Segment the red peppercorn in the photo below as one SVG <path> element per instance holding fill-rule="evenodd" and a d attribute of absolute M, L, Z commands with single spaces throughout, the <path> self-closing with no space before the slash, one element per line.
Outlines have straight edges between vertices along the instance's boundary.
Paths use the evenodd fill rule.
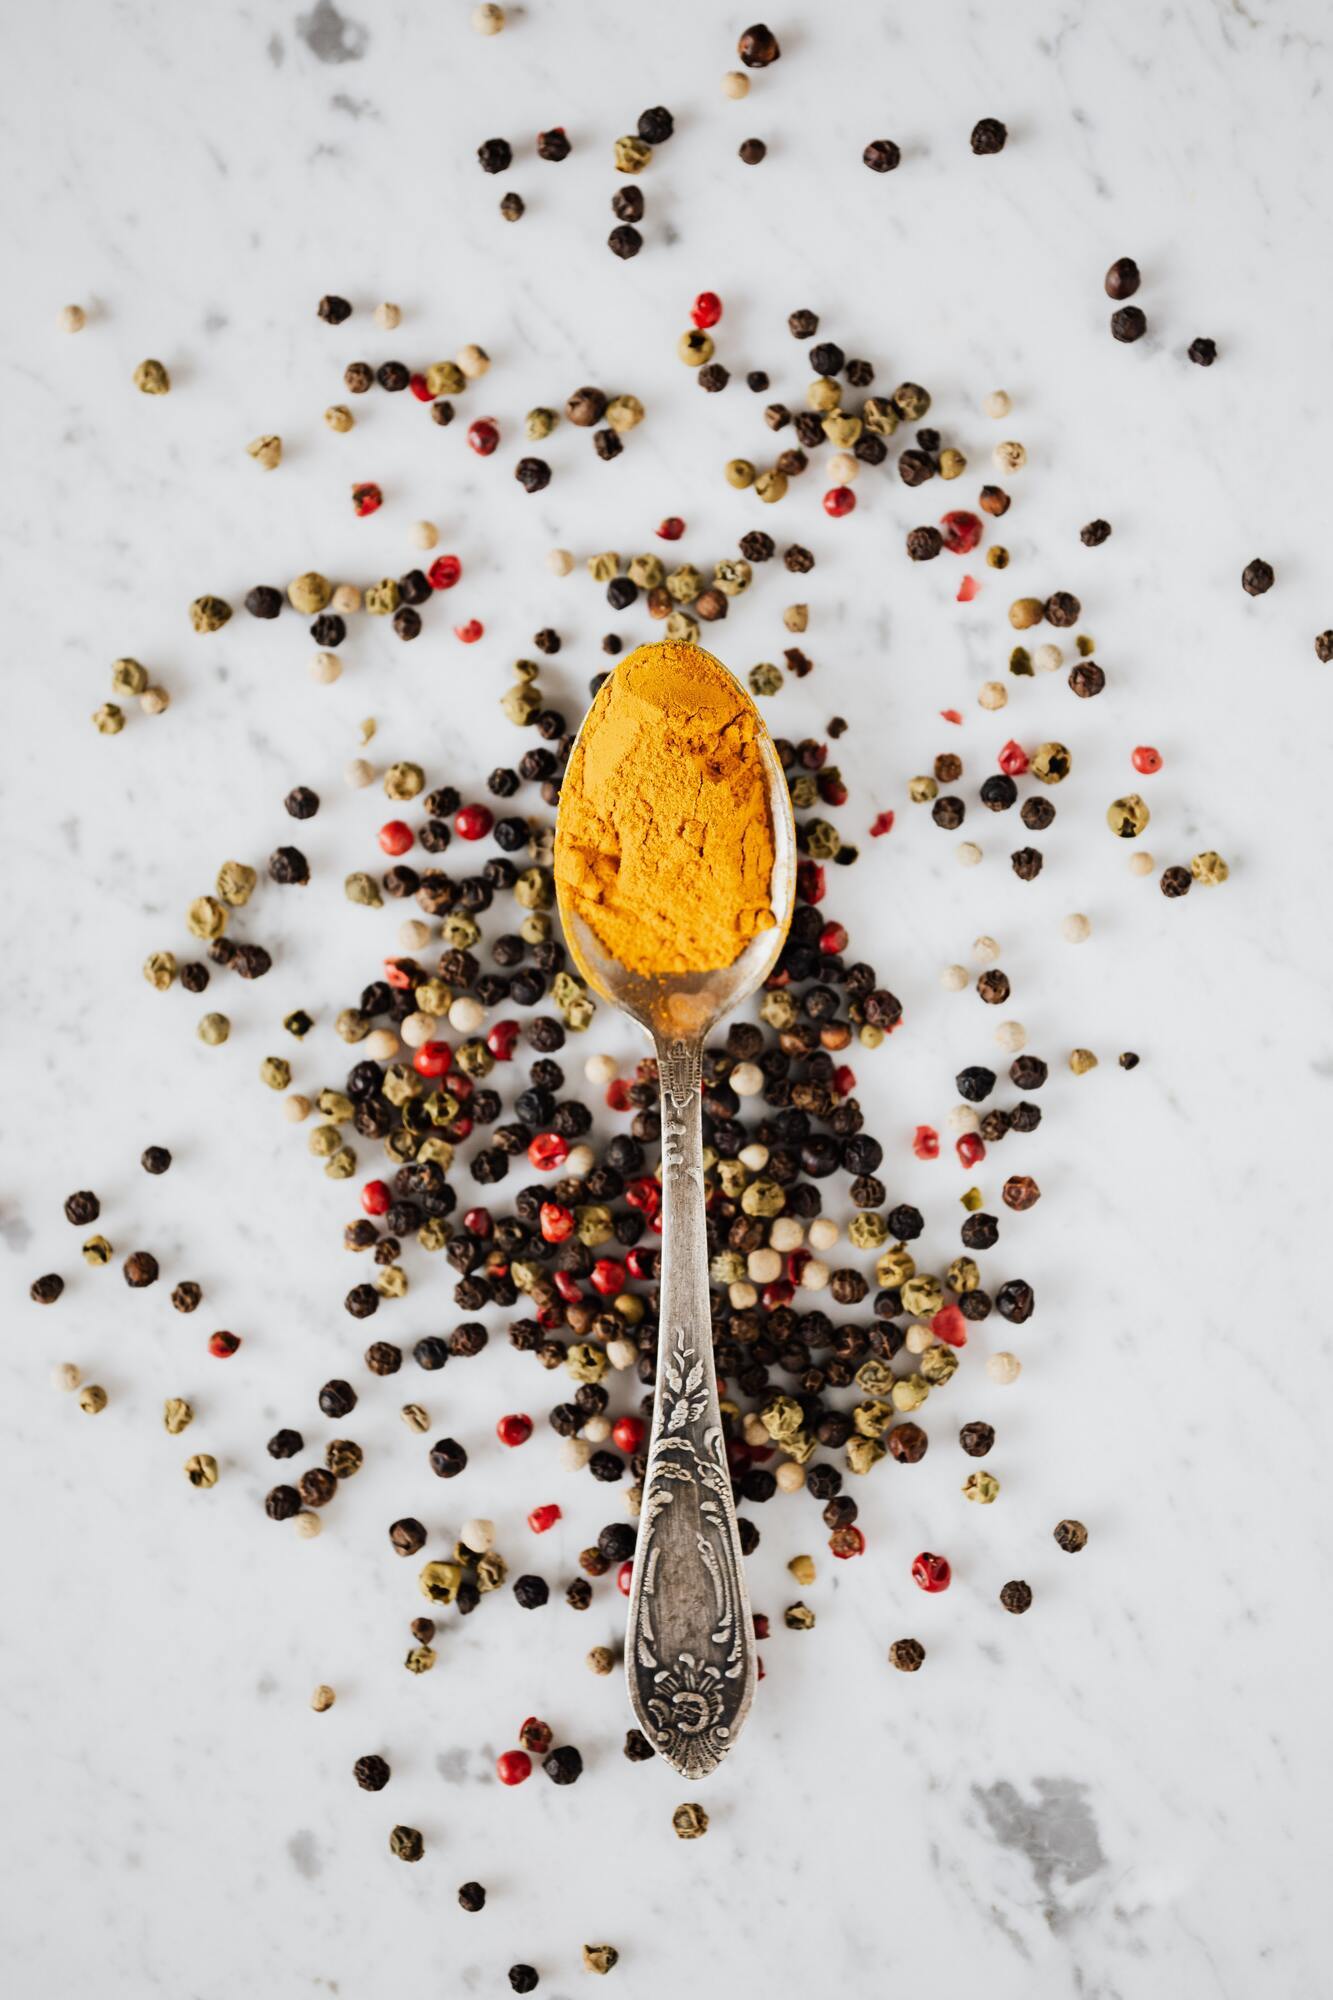
<path fill-rule="evenodd" d="M 838 1559 L 849 1559 L 864 1553 L 866 1546 L 865 1536 L 858 1526 L 850 1525 L 835 1530 L 830 1536 L 829 1545 L 831 1552 Z"/>
<path fill-rule="evenodd" d="M 409 378 L 409 388 L 418 401 L 429 402 L 435 400 L 424 373 L 413 373 Z"/>
<path fill-rule="evenodd" d="M 819 935 L 818 948 L 822 955 L 839 955 L 847 948 L 848 936 L 846 929 L 837 921 L 831 921 L 824 925 Z"/>
<path fill-rule="evenodd" d="M 464 1142 L 472 1133 L 474 1120 L 467 1116 L 459 1116 L 446 1128 L 449 1141 L 456 1144 Z"/>
<path fill-rule="evenodd" d="M 386 982 L 397 990 L 407 990 L 411 985 L 411 975 L 402 963 L 394 959 L 384 960 L 384 970 Z"/>
<path fill-rule="evenodd" d="M 679 540 L 685 532 L 685 521 L 680 517 L 672 516 L 664 518 L 660 523 L 656 531 L 659 538 L 669 541 Z"/>
<path fill-rule="evenodd" d="M 562 1165 L 568 1156 L 569 1148 L 567 1141 L 558 1133 L 549 1131 L 535 1135 L 528 1147 L 528 1156 L 530 1164 L 539 1171 L 550 1171 Z"/>
<path fill-rule="evenodd" d="M 462 644 L 473 644 L 480 640 L 484 634 L 484 627 L 480 620 L 473 618 L 463 624 L 454 627 L 454 635 Z"/>
<path fill-rule="evenodd" d="M 408 851 L 414 843 L 415 836 L 412 829 L 405 821 L 393 820 L 381 826 L 378 836 L 379 845 L 384 852 L 393 856 L 398 856 Z"/>
<path fill-rule="evenodd" d="M 363 1209 L 368 1215 L 377 1216 L 384 1214 L 390 1205 L 392 1197 L 389 1185 L 381 1179 L 375 1179 L 363 1184 L 360 1198 Z"/>
<path fill-rule="evenodd" d="M 948 1588 L 951 1581 L 951 1567 L 944 1557 L 928 1552 L 922 1552 L 914 1560 L 911 1570 L 913 1579 L 921 1589 L 932 1594 L 940 1592 Z"/>
<path fill-rule="evenodd" d="M 965 575 L 960 584 L 956 596 L 956 601 L 964 603 L 970 603 L 980 591 L 980 585 L 976 578 L 970 575 Z"/>
<path fill-rule="evenodd" d="M 834 1071 L 834 1084 L 839 1096 L 845 1098 L 855 1090 L 857 1081 L 854 1071 L 847 1065 L 840 1065 Z"/>
<path fill-rule="evenodd" d="M 819 796 L 824 803 L 831 806 L 840 806 L 846 803 L 849 795 L 846 785 L 839 775 L 831 772 L 821 776 L 818 781 Z"/>
<path fill-rule="evenodd" d="M 500 441 L 499 426 L 493 418 L 483 417 L 475 420 L 468 426 L 467 437 L 468 444 L 478 455 L 488 456 L 494 453 Z"/>
<path fill-rule="evenodd" d="M 603 1258 L 596 1260 L 590 1276 L 590 1282 L 595 1290 L 602 1296 L 614 1297 L 623 1289 L 625 1278 L 625 1266 L 616 1259 Z"/>
<path fill-rule="evenodd" d="M 815 905 L 822 901 L 826 892 L 825 870 L 821 864 L 806 858 L 797 861 L 796 876 L 797 897 L 804 903 Z"/>
<path fill-rule="evenodd" d="M 454 554 L 445 554 L 436 558 L 427 571 L 427 576 L 433 590 L 446 590 L 455 586 L 462 576 L 462 561 Z"/>
<path fill-rule="evenodd" d="M 507 1019 L 495 1023 L 489 1030 L 486 1037 L 486 1043 L 491 1056 L 498 1061 L 512 1060 L 520 1031 L 520 1024 L 516 1021 Z"/>
<path fill-rule="evenodd" d="M 352 486 L 352 501 L 356 514 L 363 517 L 372 514 L 380 508 L 383 502 L 382 489 L 375 483 L 362 483 Z"/>
<path fill-rule="evenodd" d="M 553 1274 L 553 1283 L 561 1298 L 568 1304 L 582 1303 L 583 1294 L 577 1280 L 571 1272 L 559 1271 Z"/>
<path fill-rule="evenodd" d="M 1000 771 L 1012 777 L 1017 777 L 1026 773 L 1029 767 L 1028 755 L 1017 742 L 1012 739 L 1004 745 L 999 754 L 998 761 Z"/>
<path fill-rule="evenodd" d="M 467 1210 L 463 1217 L 463 1227 L 471 1235 L 485 1239 L 491 1237 L 493 1225 L 490 1213 L 486 1208 L 477 1207 Z"/>
<path fill-rule="evenodd" d="M 496 1760 L 496 1773 L 500 1782 L 508 1787 L 524 1782 L 532 1773 L 532 1760 L 524 1750 L 511 1750 L 500 1754 Z"/>
<path fill-rule="evenodd" d="M 794 1295 L 795 1287 L 791 1282 L 785 1279 L 778 1279 L 767 1284 L 762 1288 L 761 1299 L 765 1310 L 770 1311 L 789 1304 Z"/>
<path fill-rule="evenodd" d="M 963 1133 L 956 1142 L 957 1157 L 963 1166 L 969 1168 L 986 1158 L 986 1148 L 979 1135 L 972 1133 Z"/>
<path fill-rule="evenodd" d="M 463 1073 L 457 1072 L 451 1079 L 450 1090 L 451 1094 L 462 1102 L 466 1102 L 472 1095 L 474 1087 L 472 1080 Z"/>
<path fill-rule="evenodd" d="M 961 712 L 952 708 L 940 710 L 941 718 L 956 726 L 961 726 L 963 719 Z"/>
<path fill-rule="evenodd" d="M 561 1509 L 557 1504 L 549 1503 L 537 1507 L 527 1515 L 528 1527 L 536 1534 L 545 1534 L 561 1519 Z"/>
<path fill-rule="evenodd" d="M 886 810 L 879 813 L 871 823 L 869 831 L 871 837 L 880 837 L 892 830 L 895 822 L 895 813 L 891 810 Z"/>
<path fill-rule="evenodd" d="M 722 302 L 718 295 L 710 291 L 703 291 L 696 297 L 690 316 L 696 328 L 707 329 L 716 325 L 722 316 L 723 310 Z"/>
<path fill-rule="evenodd" d="M 505 1446 L 516 1447 L 525 1443 L 531 1436 L 534 1426 L 531 1418 L 524 1414 L 513 1413 L 503 1416 L 498 1422 L 496 1428 L 498 1440 Z"/>
<path fill-rule="evenodd" d="M 852 512 L 856 505 L 856 495 L 853 489 L 847 486 L 839 486 L 828 490 L 823 497 L 824 512 L 835 518 L 840 518 Z"/>
<path fill-rule="evenodd" d="M 612 1436 L 616 1447 L 628 1456 L 642 1449 L 647 1433 L 646 1423 L 639 1416 L 626 1415 L 618 1419 L 613 1427 Z"/>
<path fill-rule="evenodd" d="M 661 1203 L 661 1187 L 657 1180 L 650 1176 L 641 1176 L 626 1184 L 624 1198 L 631 1207 L 643 1213 L 651 1215 L 657 1213 Z"/>
<path fill-rule="evenodd" d="M 920 1125 L 916 1128 L 913 1143 L 913 1150 L 917 1158 L 924 1160 L 933 1160 L 939 1157 L 939 1137 L 936 1129 L 926 1125 Z"/>
<path fill-rule="evenodd" d="M 208 1343 L 208 1352 L 216 1358 L 229 1358 L 240 1348 L 241 1338 L 230 1331 L 216 1331 L 210 1337 Z"/>
<path fill-rule="evenodd" d="M 454 830 L 459 838 L 469 841 L 481 840 L 490 833 L 494 824 L 494 816 L 490 808 L 483 804 L 470 804 L 460 807 L 454 818 Z"/>
<path fill-rule="evenodd" d="M 535 1717 L 529 1717 L 524 1720 L 518 1732 L 519 1740 L 525 1750 L 537 1756 L 543 1756 L 551 1749 L 554 1739 L 554 1734 L 550 1725 L 543 1720 Z"/>
<path fill-rule="evenodd" d="M 785 1260 L 785 1275 L 794 1287 L 799 1287 L 806 1265 L 811 1261 L 813 1252 L 806 1248 L 800 1248 L 789 1253 Z"/>
<path fill-rule="evenodd" d="M 618 1568 L 616 1578 L 618 1589 L 622 1595 L 628 1596 L 630 1591 L 633 1572 L 633 1560 L 625 1560 Z"/>
<path fill-rule="evenodd" d="M 623 1079 L 613 1079 L 605 1092 L 605 1100 L 609 1108 L 617 1112 L 625 1112 L 632 1108 L 629 1083 Z"/>
<path fill-rule="evenodd" d="M 631 1278 L 642 1282 L 650 1279 L 652 1274 L 652 1258 L 654 1253 L 645 1247 L 641 1248 L 637 1246 L 628 1253 L 625 1261 L 628 1274 Z"/>
<path fill-rule="evenodd" d="M 1139 774 L 1148 775 L 1156 773 L 1162 768 L 1163 760 L 1159 751 L 1152 746 L 1142 745 L 1135 748 L 1131 755 L 1133 767 Z"/>
<path fill-rule="evenodd" d="M 966 510 L 956 510 L 946 513 L 941 519 L 940 525 L 943 532 L 943 545 L 948 551 L 961 555 L 972 552 L 978 545 L 982 532 L 982 524 L 977 516 Z"/>
<path fill-rule="evenodd" d="M 418 1074 L 428 1078 L 437 1078 L 445 1076 L 451 1067 L 453 1054 L 451 1046 L 444 1041 L 432 1040 L 420 1046 L 414 1053 L 413 1065 Z"/>
<path fill-rule="evenodd" d="M 575 1222 L 574 1214 L 567 1206 L 554 1202 L 545 1202 L 540 1205 L 539 1222 L 542 1236 L 548 1243 L 558 1243 L 564 1241 L 573 1233 Z"/>
<path fill-rule="evenodd" d="M 931 1323 L 932 1329 L 938 1339 L 952 1347 L 961 1347 L 967 1343 L 967 1323 L 958 1305 L 946 1305 L 933 1316 Z"/>

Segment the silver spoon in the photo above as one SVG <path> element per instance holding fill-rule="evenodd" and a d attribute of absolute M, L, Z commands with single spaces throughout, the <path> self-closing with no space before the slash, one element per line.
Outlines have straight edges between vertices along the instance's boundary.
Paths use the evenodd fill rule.
<path fill-rule="evenodd" d="M 767 729 L 755 709 L 775 854 L 770 900 L 776 924 L 755 936 L 734 963 L 723 970 L 647 978 L 610 958 L 558 883 L 559 911 L 571 951 L 590 986 L 645 1028 L 656 1048 L 661 1092 L 663 1213 L 658 1359 L 653 1421 L 629 1603 L 625 1666 L 631 1704 L 653 1747 L 685 1777 L 700 1778 L 714 1770 L 734 1741 L 749 1711 L 755 1680 L 754 1638 L 720 1413 L 712 1342 L 701 1137 L 701 1070 L 704 1042 L 719 1021 L 763 984 L 779 957 L 791 921 L 796 875 L 795 829 L 788 783 Z M 727 674 L 739 702 L 753 708 L 749 695 Z"/>

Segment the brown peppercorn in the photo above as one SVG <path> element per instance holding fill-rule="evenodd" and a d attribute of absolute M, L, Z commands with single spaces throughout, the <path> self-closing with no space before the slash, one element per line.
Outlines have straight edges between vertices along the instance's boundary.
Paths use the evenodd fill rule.
<path fill-rule="evenodd" d="M 1115 340 L 1126 344 L 1136 342 L 1147 330 L 1146 316 L 1138 306 L 1123 306 L 1112 314 L 1110 322 L 1111 331 Z"/>
<path fill-rule="evenodd" d="M 913 1638 L 905 1638 L 893 1642 L 889 1649 L 888 1657 L 892 1666 L 900 1672 L 915 1672 L 919 1670 L 925 1658 L 925 1649 L 919 1641 Z"/>
<path fill-rule="evenodd" d="M 992 1449 L 995 1441 L 995 1432 L 990 1424 L 977 1420 L 964 1425 L 959 1432 L 959 1443 L 966 1454 L 973 1457 L 984 1457 Z"/>
<path fill-rule="evenodd" d="M 1054 1538 L 1061 1549 L 1069 1553 L 1078 1553 L 1085 1547 L 1088 1539 L 1088 1530 L 1083 1523 L 1075 1519 L 1061 1519 L 1053 1531 Z"/>
<path fill-rule="evenodd" d="M 915 1423 L 907 1422 L 897 1425 L 888 1432 L 885 1442 L 890 1456 L 900 1463 L 917 1464 L 925 1456 L 929 1443 L 928 1435 Z"/>
<path fill-rule="evenodd" d="M 901 160 L 901 150 L 893 140 L 879 139 L 868 143 L 862 154 L 863 164 L 876 173 L 886 173 L 897 168 Z"/>
<path fill-rule="evenodd" d="M 578 427 L 592 427 L 601 421 L 606 411 L 607 399 L 604 393 L 598 388 L 586 385 L 575 390 L 566 401 L 565 413 L 569 421 Z"/>
<path fill-rule="evenodd" d="M 990 484 L 982 486 L 979 496 L 978 503 L 982 511 L 995 518 L 1001 517 L 1008 511 L 1011 504 L 1010 496 L 997 486 Z"/>
<path fill-rule="evenodd" d="M 1084 546 L 1095 547 L 1102 545 L 1110 536 L 1112 531 L 1109 523 L 1098 517 L 1086 524 L 1080 531 L 1080 539 Z"/>
<path fill-rule="evenodd" d="M 939 530 L 929 525 L 915 528 L 909 532 L 906 538 L 907 553 L 913 561 L 923 561 L 935 559 L 941 551 L 943 544 Z"/>
<path fill-rule="evenodd" d="M 424 1839 L 419 1830 L 403 1825 L 393 1827 L 390 1837 L 390 1850 L 398 1858 L 407 1862 L 418 1862 L 424 1854 Z"/>
<path fill-rule="evenodd" d="M 45 1305 L 56 1302 L 64 1291 L 64 1280 L 60 1275 L 52 1273 L 40 1277 L 31 1283 L 29 1296 L 34 1302 Z"/>
<path fill-rule="evenodd" d="M 100 1202 L 96 1194 L 89 1190 L 81 1190 L 68 1197 L 64 1204 L 64 1215 L 71 1224 L 81 1227 L 86 1226 L 97 1220 L 100 1215 Z"/>
<path fill-rule="evenodd" d="M 1176 865 L 1165 868 L 1160 879 L 1160 891 L 1170 899 L 1180 898 L 1188 894 L 1192 885 L 1192 878 L 1188 868 Z"/>
<path fill-rule="evenodd" d="M 1002 1004 L 1009 998 L 1011 989 L 1008 977 L 999 967 L 985 970 L 978 978 L 976 987 L 979 997 L 987 1004 L 997 1005 Z"/>
<path fill-rule="evenodd" d="M 776 36 L 766 24 L 760 23 L 746 28 L 738 38 L 737 51 L 741 61 L 748 68 L 764 68 L 779 59 L 781 52 Z"/>
<path fill-rule="evenodd" d="M 739 157 L 743 163 L 749 165 L 760 164 L 766 156 L 767 148 L 764 141 L 756 137 L 751 137 L 743 141 L 738 150 Z"/>
<path fill-rule="evenodd" d="M 1107 296 L 1118 301 L 1130 298 L 1138 291 L 1141 281 L 1139 268 L 1133 258 L 1121 257 L 1114 261 L 1105 273 L 1104 286 Z"/>
<path fill-rule="evenodd" d="M 1275 580 L 1275 573 L 1271 565 L 1265 560 L 1257 558 L 1248 563 L 1242 574 L 1242 585 L 1247 594 L 1254 596 L 1265 594 L 1272 586 Z"/>
<path fill-rule="evenodd" d="M 1107 680 L 1104 671 L 1093 659 L 1076 663 L 1070 670 L 1067 683 L 1076 696 L 1085 699 L 1095 697 L 1103 691 Z"/>
<path fill-rule="evenodd" d="M 196 1310 L 202 1299 L 202 1288 L 194 1281 L 182 1281 L 172 1290 L 171 1303 L 176 1310 L 183 1313 L 190 1313 Z"/>
<path fill-rule="evenodd" d="M 1004 1608 L 1012 1614 L 1023 1614 L 1030 1608 L 1032 1601 L 1032 1592 L 1030 1586 L 1023 1580 L 1013 1580 L 1006 1583 L 999 1594 L 999 1600 Z"/>
<path fill-rule="evenodd" d="M 1009 1177 L 1003 1185 L 1002 1198 L 1006 1206 L 1017 1212 L 1023 1212 L 1033 1207 L 1040 1198 L 1040 1190 L 1037 1183 L 1030 1176 L 1019 1175 Z"/>
<path fill-rule="evenodd" d="M 352 307 L 346 299 L 336 295 L 324 295 L 319 301 L 317 309 L 318 317 L 327 324 L 336 325 L 343 323 L 352 314 Z"/>
<path fill-rule="evenodd" d="M 158 1260 L 151 1253 L 144 1251 L 136 1251 L 127 1258 L 123 1267 L 126 1283 L 132 1288 L 144 1288 L 155 1282 L 159 1274 Z"/>
<path fill-rule="evenodd" d="M 1044 858 L 1040 850 L 1030 847 L 1025 847 L 1013 852 L 1011 856 L 1011 864 L 1013 871 L 1020 880 L 1029 881 L 1034 880 L 1041 872 L 1044 862 Z"/>
<path fill-rule="evenodd" d="M 1079 599 L 1068 591 L 1057 591 L 1046 600 L 1044 610 L 1047 621 L 1058 628 L 1067 628 L 1076 623 L 1081 615 L 1082 606 Z"/>

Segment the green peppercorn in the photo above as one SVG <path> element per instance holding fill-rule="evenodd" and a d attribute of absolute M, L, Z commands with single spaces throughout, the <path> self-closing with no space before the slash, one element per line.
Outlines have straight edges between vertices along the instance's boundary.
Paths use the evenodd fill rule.
<path fill-rule="evenodd" d="M 232 615 L 231 606 L 218 596 L 204 595 L 193 601 L 190 607 L 190 618 L 194 631 L 203 634 L 213 633 L 223 628 L 229 621 Z"/>
<path fill-rule="evenodd" d="M 229 1036 L 231 1025 L 229 1018 L 220 1012 L 210 1012 L 202 1016 L 198 1024 L 197 1033 L 199 1039 L 209 1046 L 217 1046 L 225 1043 Z"/>
<path fill-rule="evenodd" d="M 141 393 L 155 396 L 168 394 L 171 386 L 168 370 L 161 361 L 152 358 L 141 361 L 135 368 L 133 378 L 134 383 Z"/>

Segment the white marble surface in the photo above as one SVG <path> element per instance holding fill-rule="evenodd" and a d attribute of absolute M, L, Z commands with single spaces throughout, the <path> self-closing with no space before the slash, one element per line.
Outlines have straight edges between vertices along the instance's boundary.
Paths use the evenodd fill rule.
<path fill-rule="evenodd" d="M 720 95 L 742 13 L 536 4 L 493 41 L 473 36 L 466 3 L 206 8 L 48 4 L 9 21 L 3 196 L 8 281 L 1 296 L 8 482 L 4 522 L 7 1082 L 1 1105 L 6 1989 L 19 1999 L 502 1993 L 519 1958 L 542 1969 L 544 1995 L 586 1986 L 579 1944 L 621 1948 L 613 1990 L 656 2000 L 762 1982 L 780 1991 L 1287 2000 L 1326 1989 L 1327 242 L 1331 183 L 1326 12 L 1310 0 L 888 9 L 853 1 L 771 17 L 786 50 L 742 106 Z M 281 1011 L 352 995 L 394 936 L 339 900 L 345 868 L 371 864 L 382 797 L 343 792 L 358 720 L 379 719 L 375 754 L 420 755 L 437 781 L 515 754 L 493 701 L 531 632 L 557 625 L 566 646 L 543 681 L 575 712 L 611 619 L 583 575 L 555 583 L 542 552 L 646 546 L 666 511 L 689 517 L 688 556 L 714 560 L 761 512 L 721 484 L 720 462 L 766 446 L 741 380 L 703 404 L 672 354 L 701 285 L 726 295 L 721 357 L 800 395 L 799 352 L 784 328 L 794 306 L 850 350 L 927 384 L 976 471 L 995 435 L 981 397 L 1003 385 L 1031 462 L 1004 530 L 1014 565 L 966 610 L 951 601 L 960 567 L 908 568 L 901 533 L 932 516 L 895 479 L 864 476 L 854 517 L 827 523 L 816 473 L 761 525 L 810 542 L 814 674 L 770 705 L 793 736 L 843 711 L 852 823 L 898 808 L 835 902 L 901 996 L 908 1027 L 856 1064 L 894 1193 L 924 1205 L 940 1256 L 954 1243 L 959 1168 L 917 1165 L 917 1121 L 942 1122 L 960 1062 L 987 1060 L 994 1018 L 937 984 L 939 966 L 992 931 L 1014 1000 L 1052 1061 L 1045 1125 L 979 1171 L 993 1206 L 1001 1172 L 1030 1168 L 1045 1198 L 1012 1220 L 990 1271 L 1029 1276 L 1039 1307 L 1014 1343 L 1027 1370 L 1009 1391 L 989 1387 L 980 1329 L 919 1468 L 882 1467 L 862 1497 L 870 1552 L 835 1566 L 807 1499 L 762 1512 L 753 1597 L 777 1625 L 742 1746 L 708 1788 L 708 1838 L 678 1843 L 667 1822 L 682 1785 L 620 1758 L 624 1697 L 582 1668 L 586 1646 L 615 1637 L 615 1595 L 531 1617 L 507 1598 L 447 1627 L 436 1673 L 402 1673 L 416 1568 L 387 1554 L 383 1526 L 408 1510 L 439 1536 L 480 1508 L 524 1556 L 526 1508 L 555 1497 L 567 1519 L 539 1551 L 553 1582 L 618 1502 L 570 1479 L 546 1428 L 502 1469 L 487 1428 L 500 1408 L 546 1405 L 549 1382 L 501 1343 L 476 1368 L 374 1384 L 358 1361 L 363 1335 L 341 1311 L 347 1193 L 328 1186 L 254 1078 Z M 468 564 L 448 611 L 484 617 L 472 654 L 449 639 L 439 605 L 413 648 L 362 630 L 319 690 L 304 675 L 308 646 L 292 618 L 197 639 L 184 617 L 198 591 L 243 592 L 310 566 L 368 578 L 408 564 L 407 523 L 433 517 Z M 147 989 L 137 966 L 229 853 L 260 860 L 295 781 L 329 802 L 298 838 L 317 882 L 306 894 L 268 890 L 250 934 L 282 936 L 274 973 L 224 989 L 231 1044 L 192 1040 L 195 1003 Z M 1077 768 L 1034 886 L 1007 869 L 1009 825 L 986 824 L 984 866 L 958 869 L 954 839 L 905 806 L 905 779 L 956 745 L 974 774 L 1009 733 L 1071 744 Z M 264 1520 L 262 1439 L 338 1371 L 367 1386 L 348 1428 L 370 1461 L 318 1543 Z M 490 462 L 380 395 L 349 439 L 319 422 L 354 354 L 421 361 L 478 339 L 493 353 L 489 382 L 465 400 L 505 425 Z M 1001 716 L 975 690 L 1005 662 L 1008 596 L 1076 589 L 1113 683 L 1077 704 L 1059 676 L 1022 684 Z M 585 379 L 643 398 L 650 417 L 616 466 L 565 428 L 552 440 L 553 486 L 527 500 L 510 479 L 519 417 Z M 1104 804 L 1132 783 L 1128 753 L 1159 745 L 1167 768 L 1147 784 L 1161 863 L 1217 845 L 1232 861 L 1228 888 L 1176 906 L 1129 875 Z M 209 1303 L 192 1321 L 86 1269 L 59 1210 L 71 1187 L 99 1188 L 116 1250 L 156 1249 Z M 679 129 L 644 181 L 645 254 L 626 267 L 604 249 L 613 143 L 646 103 L 674 109 Z M 490 1761 L 532 1710 L 584 1748 L 584 1782 L 559 1792 L 540 1777 L 514 1793 Z M 116 654 L 152 664 L 174 706 L 112 741 L 86 722 Z M 436 1486 L 397 1418 L 401 1390 L 474 1448 L 466 1491 Z M 797 591 L 764 574 L 719 648 L 739 668 L 782 643 L 778 607 Z M 1152 335 L 1115 346 L 1100 274 L 1135 255 Z M 994 1508 L 969 1508 L 958 1421 L 987 1416 L 1004 1488 Z M 409 1339 L 456 1316 L 436 1268 L 374 1331 Z M 813 1634 L 782 1630 L 787 1556 L 820 1557 Z M 111 1407 L 94 1423 L 46 1386 L 60 1358 L 106 1384 Z M 922 1597 L 907 1565 L 922 1545 L 952 1556 L 956 1582 Z M 504 181 L 483 181 L 474 145 L 492 132 L 524 143 Z M 328 1030 L 298 1060 L 298 1082 L 335 1081 L 346 1067 Z M 150 403 L 129 386 L 145 354 L 169 363 L 174 392 Z M 419 1825 L 431 1850 L 419 1869 L 387 1852 L 395 1819 Z M 383 1749 L 395 1770 L 380 1797 L 357 1792 L 350 1765 Z M 351 519 L 345 486 L 380 479 L 389 503 L 372 522 Z M 981 114 L 1008 122 L 1010 145 L 976 160 L 966 134 Z M 179 1472 L 186 1449 L 212 1449 L 224 1475 L 191 1493 Z M 858 163 L 871 136 L 896 136 L 901 170 L 881 179 Z M 35 1273 L 61 1268 L 70 1290 L 52 1313 L 25 1298 Z M 1089 1550 L 1070 1561 L 1049 1528 L 1063 1513 L 1089 1522 Z M 345 291 L 358 317 L 335 332 L 314 318 L 321 292 Z M 278 430 L 288 459 L 272 478 L 240 448 Z M 930 1649 L 918 1677 L 884 1662 L 913 1631 Z M 532 156 L 530 134 L 563 122 L 571 159 Z M 1238 574 L 1262 552 L 1279 584 L 1260 602 Z M 1006 1617 L 998 1585 L 1026 1576 L 1037 1602 Z M 246 1345 L 225 1368 L 202 1341 L 234 1325 Z M 173 1440 L 161 1398 L 195 1401 L 198 1419 Z M 165 1181 L 141 1175 L 140 1147 L 178 1156 Z M 494 207 L 505 185 L 530 199 L 516 229 Z M 1059 1060 L 1076 1043 L 1103 1065 L 1081 1080 Z M 404 307 L 398 335 L 369 321 L 380 297 Z M 1059 920 L 1083 909 L 1093 940 L 1061 942 Z M 770 141 L 757 173 L 734 149 L 748 132 Z M 481 1916 L 464 1916 L 456 1885 L 490 1888 Z M 1116 527 L 1088 553 L 1076 537 L 1098 513 Z M 91 322 L 75 340 L 54 328 L 81 299 Z M 1213 370 L 1191 367 L 1188 340 L 1213 335 Z M 316 1680 L 339 1691 L 330 1714 L 307 1707 Z"/>

